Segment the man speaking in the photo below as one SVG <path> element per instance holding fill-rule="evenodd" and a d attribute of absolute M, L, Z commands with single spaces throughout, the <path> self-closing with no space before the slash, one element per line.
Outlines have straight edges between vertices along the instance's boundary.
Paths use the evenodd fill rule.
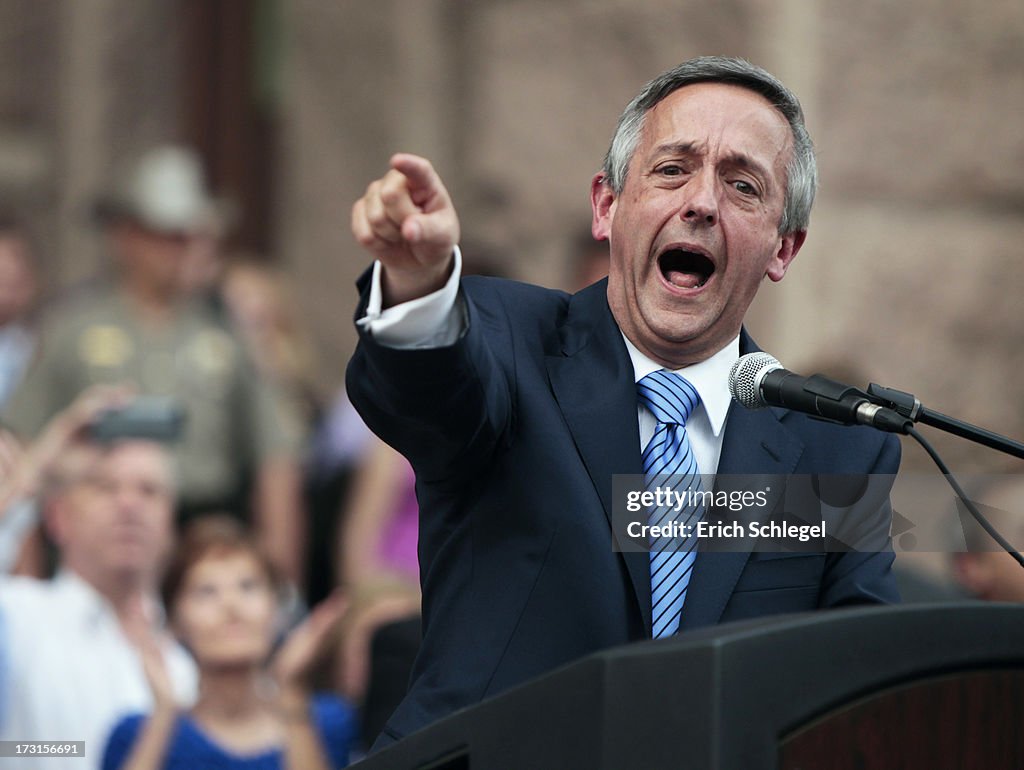
<path fill-rule="evenodd" d="M 742 60 L 710 57 L 689 60 L 651 81 L 624 110 L 601 171 L 591 180 L 592 235 L 610 243 L 610 277 L 574 295 L 497 279 L 461 278 L 458 218 L 447 191 L 428 160 L 400 153 L 353 207 L 352 230 L 377 262 L 360 283 L 359 345 L 346 374 L 351 399 L 372 429 L 407 456 L 416 470 L 420 509 L 420 564 L 423 593 L 423 642 L 407 695 L 377 743 L 390 743 L 454 711 L 599 649 L 742 618 L 860 603 L 895 601 L 887 501 L 870 519 L 883 546 L 870 551 L 775 553 L 708 553 L 692 546 L 626 554 L 613 548 L 612 475 L 677 479 L 677 490 L 699 499 L 701 474 L 895 474 L 900 446 L 890 435 L 818 421 L 781 409 L 750 411 L 731 406 L 727 374 L 739 356 L 757 348 L 742 328 L 744 316 L 764 278 L 781 281 L 804 242 L 817 182 L 813 150 L 796 97 L 772 75 Z"/>

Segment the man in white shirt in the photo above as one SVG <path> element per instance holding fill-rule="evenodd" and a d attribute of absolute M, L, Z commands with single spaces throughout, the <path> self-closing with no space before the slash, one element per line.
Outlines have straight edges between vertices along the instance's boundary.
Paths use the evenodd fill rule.
<path fill-rule="evenodd" d="M 781 281 L 804 242 L 817 179 L 813 150 L 796 97 L 772 75 L 742 60 L 707 57 L 685 62 L 648 83 L 621 116 L 603 168 L 591 181 L 592 235 L 610 243 L 610 277 L 572 295 L 505 281 L 460 277 L 459 221 L 447 191 L 429 161 L 401 153 L 353 208 L 353 232 L 377 262 L 359 284 L 363 296 L 356 314 L 361 340 L 346 377 L 351 400 L 371 428 L 410 459 L 417 473 L 424 636 L 408 693 L 377 742 L 382 746 L 452 712 L 598 649 L 732 620 L 860 603 L 895 601 L 887 496 L 857 502 L 850 514 L 865 537 L 859 550 L 770 553 L 739 546 L 728 552 L 686 551 L 667 574 L 647 552 L 617 552 L 612 476 L 644 477 L 647 473 L 734 474 L 780 480 L 792 474 L 894 474 L 900 457 L 894 437 L 822 422 L 785 410 L 743 410 L 731 406 L 727 378 L 733 361 L 757 348 L 742 327 L 745 312 L 765 278 Z M 783 511 L 782 483 L 763 486 L 765 512 Z M 651 379 L 668 390 L 663 399 L 687 406 L 672 413 L 651 404 Z M 648 462 L 670 455 L 673 465 Z"/>
<path fill-rule="evenodd" d="M 126 440 L 107 446 L 76 446 L 65 450 L 44 491 L 44 518 L 60 552 L 60 571 L 52 581 L 7 577 L 0 580 L 0 740 L 28 743 L 35 741 L 85 741 L 84 758 L 22 755 L 16 758 L 0 758 L 0 768 L 98 768 L 108 731 L 124 713 L 147 710 L 151 704 L 150 690 L 133 640 L 148 625 L 162 625 L 163 616 L 154 592 L 161 564 L 172 542 L 173 482 L 169 457 L 162 446 L 148 441 Z M 195 698 L 196 675 L 192 660 L 169 636 L 162 632 L 165 658 L 183 703 Z"/>

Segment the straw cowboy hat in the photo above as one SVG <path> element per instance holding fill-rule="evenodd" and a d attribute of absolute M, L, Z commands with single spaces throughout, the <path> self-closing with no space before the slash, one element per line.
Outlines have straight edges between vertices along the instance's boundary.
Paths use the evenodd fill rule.
<path fill-rule="evenodd" d="M 98 221 L 104 224 L 128 220 L 158 233 L 175 234 L 202 232 L 224 233 L 235 219 L 235 208 L 231 201 L 216 197 L 208 190 L 201 160 L 195 151 L 187 147 L 175 145 L 162 145 L 149 150 L 142 155 L 120 175 L 109 191 L 99 196 L 94 207 L 94 213 Z"/>

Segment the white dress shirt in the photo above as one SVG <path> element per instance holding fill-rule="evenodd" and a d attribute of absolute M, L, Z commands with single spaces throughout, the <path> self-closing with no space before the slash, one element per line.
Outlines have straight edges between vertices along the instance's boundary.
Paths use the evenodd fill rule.
<path fill-rule="evenodd" d="M 700 473 L 704 475 L 714 475 L 717 471 L 723 440 L 723 432 L 731 400 L 728 384 L 729 371 L 739 356 L 739 336 L 710 358 L 696 364 L 677 370 L 671 370 L 685 378 L 696 390 L 700 398 L 700 402 L 686 421 L 686 429 Z M 635 382 L 639 382 L 647 374 L 665 368 L 643 354 L 623 335 L 624 340 L 633 365 Z M 638 416 L 640 431 L 641 451 L 653 436 L 657 424 L 654 415 L 638 401 Z M 711 489 L 710 481 L 705 487 Z"/>
<path fill-rule="evenodd" d="M 377 260 L 373 266 L 372 278 L 366 313 L 357 323 L 368 330 L 377 341 L 386 346 L 399 349 L 443 347 L 454 343 L 465 329 L 468 323 L 463 302 L 458 293 L 462 261 L 460 249 L 455 246 L 453 271 L 444 287 L 430 294 L 384 309 L 381 282 L 382 264 Z"/>
<path fill-rule="evenodd" d="M 0 741 L 85 741 L 85 758 L 48 756 L 0 758 L 0 768 L 55 770 L 87 770 L 99 768 L 106 740 L 115 723 L 127 713 L 150 711 L 153 699 L 137 652 L 125 635 L 110 603 L 91 586 L 71 571 L 63 571 L 50 582 L 21 577 L 0 577 Z M 194 702 L 198 677 L 193 662 L 182 649 L 168 638 L 163 650 L 169 674 L 182 704 Z"/>
<path fill-rule="evenodd" d="M 461 253 L 455 248 L 453 273 L 444 287 L 426 296 L 382 310 L 381 265 L 379 261 L 374 264 L 366 314 L 358 323 L 369 331 L 380 344 L 399 349 L 440 347 L 451 344 L 464 332 L 467 324 L 464 302 L 458 290 L 461 273 Z M 723 431 L 731 399 L 728 383 L 728 371 L 739 356 L 739 336 L 707 360 L 676 371 L 693 385 L 700 397 L 700 402 L 688 420 L 686 428 L 701 474 L 712 475 L 717 472 L 723 440 Z M 623 335 L 634 370 L 634 381 L 638 381 L 648 374 L 663 367 L 644 355 Z M 637 408 L 642 451 L 653 435 L 656 425 L 654 415 L 638 402 Z"/>

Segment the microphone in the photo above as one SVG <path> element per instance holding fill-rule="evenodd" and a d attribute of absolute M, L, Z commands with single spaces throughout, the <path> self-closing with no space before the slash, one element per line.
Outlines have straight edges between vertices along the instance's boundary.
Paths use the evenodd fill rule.
<path fill-rule="evenodd" d="M 911 421 L 891 409 L 872 403 L 871 396 L 856 388 L 830 379 L 820 374 L 804 377 L 784 369 L 778 360 L 763 351 L 742 356 L 732 366 L 729 376 L 729 387 L 733 398 L 746 408 L 755 409 L 771 406 L 781 407 L 845 425 L 862 424 L 891 432 L 905 433 Z"/>

